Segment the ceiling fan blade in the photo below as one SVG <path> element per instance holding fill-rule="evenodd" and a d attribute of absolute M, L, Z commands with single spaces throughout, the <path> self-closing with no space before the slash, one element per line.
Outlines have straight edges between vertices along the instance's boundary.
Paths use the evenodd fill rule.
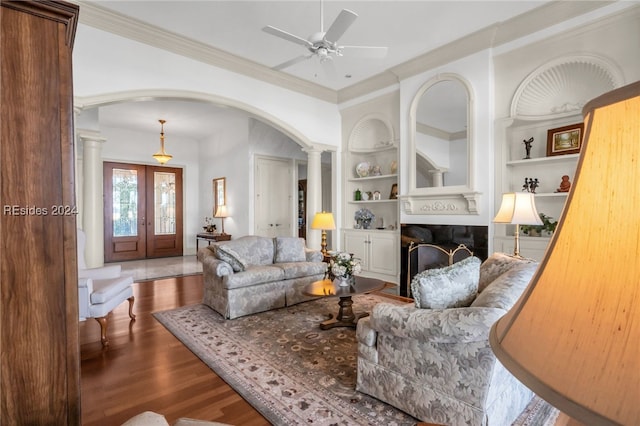
<path fill-rule="evenodd" d="M 348 56 L 355 56 L 365 58 L 383 58 L 387 55 L 388 49 L 387 47 L 369 46 L 339 46 L 338 50 Z"/>
<path fill-rule="evenodd" d="M 308 55 L 302 55 L 285 62 L 273 67 L 272 69 L 277 70 L 281 70 L 283 69 L 291 66 L 308 59 L 312 57 L 314 55 L 312 54 Z"/>
<path fill-rule="evenodd" d="M 285 31 L 269 25 L 264 27 L 263 31 L 278 37 L 292 42 L 298 44 L 302 45 L 308 48 L 313 46 L 312 43 L 307 40 Z"/>
<path fill-rule="evenodd" d="M 336 18 L 324 36 L 324 40 L 329 41 L 335 43 L 346 31 L 353 23 L 358 16 L 356 13 L 351 11 L 347 9 L 343 9 L 340 13 Z"/>

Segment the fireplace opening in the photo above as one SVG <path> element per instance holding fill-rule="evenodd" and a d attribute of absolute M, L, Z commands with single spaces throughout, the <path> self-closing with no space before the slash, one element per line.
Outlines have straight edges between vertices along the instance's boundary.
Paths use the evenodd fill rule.
<path fill-rule="evenodd" d="M 410 286 L 411 280 L 415 275 L 423 270 L 448 266 L 452 260 L 457 261 L 472 254 L 482 261 L 486 260 L 488 256 L 488 226 L 470 225 L 446 225 L 424 224 L 401 224 L 401 261 L 400 296 L 410 297 Z M 419 244 L 427 244 L 436 247 L 430 247 L 425 251 L 421 250 L 420 257 L 418 254 L 419 250 L 413 250 Z"/>

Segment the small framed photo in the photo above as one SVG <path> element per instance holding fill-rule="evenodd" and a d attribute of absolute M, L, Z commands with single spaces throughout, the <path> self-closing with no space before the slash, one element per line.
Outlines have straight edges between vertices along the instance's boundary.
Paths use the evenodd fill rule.
<path fill-rule="evenodd" d="M 547 145 L 547 156 L 552 156 L 570 154 L 579 153 L 582 144 L 584 124 L 581 123 L 548 130 Z"/>

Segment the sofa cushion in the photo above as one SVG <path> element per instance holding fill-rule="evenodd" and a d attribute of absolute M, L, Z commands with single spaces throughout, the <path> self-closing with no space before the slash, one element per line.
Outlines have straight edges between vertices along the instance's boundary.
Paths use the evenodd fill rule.
<path fill-rule="evenodd" d="M 274 242 L 273 238 L 250 235 L 248 236 L 243 236 L 233 240 L 217 243 L 220 247 L 224 246 L 233 250 L 240 255 L 247 267 L 250 265 L 269 265 L 273 263 L 275 253 L 274 252 Z"/>
<path fill-rule="evenodd" d="M 216 257 L 221 260 L 228 263 L 233 268 L 234 272 L 240 272 L 245 270 L 248 265 L 247 262 L 241 255 L 231 248 L 224 245 L 216 246 L 215 253 Z"/>
<path fill-rule="evenodd" d="M 491 255 L 488 259 L 483 262 L 480 268 L 480 275 L 478 287 L 478 292 L 482 292 L 487 286 L 502 274 L 506 272 L 515 266 L 534 262 L 535 260 L 516 257 L 502 253 L 496 252 Z"/>
<path fill-rule="evenodd" d="M 326 272 L 328 264 L 323 262 L 289 262 L 285 263 L 277 263 L 273 265 L 282 268 L 285 279 L 293 279 L 322 274 Z"/>
<path fill-rule="evenodd" d="M 502 274 L 487 286 L 477 297 L 470 306 L 473 307 L 485 307 L 498 308 L 506 310 L 511 309 L 526 288 L 538 267 L 538 262 L 529 262 L 517 265 Z"/>
<path fill-rule="evenodd" d="M 417 274 L 411 282 L 411 288 L 414 300 L 417 308 L 440 309 L 468 306 L 473 300 L 477 293 L 480 266 L 481 262 L 477 257 L 469 257 L 448 267 L 426 270 Z"/>
<path fill-rule="evenodd" d="M 254 266 L 249 266 L 244 272 L 224 277 L 223 283 L 226 289 L 231 289 L 244 287 L 276 281 L 280 281 L 284 280 L 284 273 L 283 269 L 273 265 L 258 265 Z"/>
<path fill-rule="evenodd" d="M 291 262 L 302 262 L 306 260 L 305 245 L 305 241 L 303 238 L 291 237 L 275 237 L 275 254 L 274 263 Z"/>

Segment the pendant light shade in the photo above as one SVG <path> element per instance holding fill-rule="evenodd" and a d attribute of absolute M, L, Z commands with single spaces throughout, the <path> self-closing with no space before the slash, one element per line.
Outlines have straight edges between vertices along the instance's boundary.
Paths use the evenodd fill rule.
<path fill-rule="evenodd" d="M 508 313 L 494 324 L 490 333 L 491 347 L 502 364 L 517 378 L 537 394 L 576 420 L 586 425 L 631 425 L 640 423 L 640 81 L 591 100 L 584 108 L 585 137 L 573 186 L 556 230 L 538 270 L 520 299 Z"/>
<path fill-rule="evenodd" d="M 159 163 L 163 165 L 172 159 L 172 155 L 166 153 L 164 147 L 164 131 L 163 127 L 166 120 L 161 119 L 157 121 L 161 122 L 160 145 L 160 151 L 152 155 Z"/>

